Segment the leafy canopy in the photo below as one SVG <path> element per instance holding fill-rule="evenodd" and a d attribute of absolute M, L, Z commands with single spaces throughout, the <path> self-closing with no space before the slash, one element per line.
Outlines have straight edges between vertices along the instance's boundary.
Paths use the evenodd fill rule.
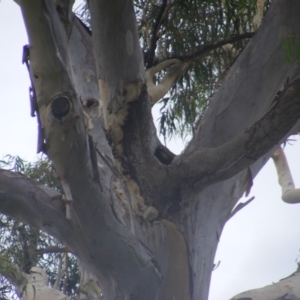
<path fill-rule="evenodd" d="M 247 33 L 253 32 L 253 19 L 256 13 L 256 0 L 149 0 L 134 0 L 134 4 L 141 47 L 144 54 L 145 70 L 165 60 L 176 58 L 189 63 L 189 68 L 172 88 L 168 96 L 162 99 L 159 103 L 160 107 L 159 130 L 164 139 L 177 135 L 183 138 L 192 134 L 200 121 L 207 107 L 212 96 L 216 91 L 231 65 L 242 50 L 252 35 Z M 90 16 L 87 5 L 85 3 L 76 10 L 78 15 L 88 27 L 90 23 Z M 156 82 L 160 82 L 166 73 L 162 71 L 156 77 Z M 266 1 L 265 10 L 269 7 L 271 1 Z"/>

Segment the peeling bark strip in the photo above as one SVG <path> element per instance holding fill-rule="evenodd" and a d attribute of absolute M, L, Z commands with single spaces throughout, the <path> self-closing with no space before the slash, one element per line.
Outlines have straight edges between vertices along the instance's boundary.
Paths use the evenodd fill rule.
<path fill-rule="evenodd" d="M 26 65 L 27 69 L 27 70 L 29 74 L 31 85 L 29 88 L 30 110 L 31 108 L 31 117 L 37 117 L 38 129 L 37 149 L 37 153 L 38 153 L 42 152 L 46 154 L 46 150 L 44 138 L 44 131 L 39 113 L 38 108 L 36 93 L 33 82 L 30 75 L 30 63 L 29 65 L 30 56 L 29 45 L 24 45 L 23 48 L 22 63 Z"/>
<path fill-rule="evenodd" d="M 110 89 L 104 80 L 99 79 L 99 84 L 100 96 L 102 103 L 103 111 L 103 115 L 105 123 L 105 127 L 107 131 L 108 137 L 111 143 L 115 156 L 119 159 L 123 154 L 123 147 L 122 143 L 123 139 L 123 127 L 128 116 L 129 103 L 138 99 L 142 88 L 142 83 L 131 84 L 124 86 L 120 86 L 115 92 L 114 96 L 110 97 L 108 90 Z"/>
<path fill-rule="evenodd" d="M 298 203 L 300 203 L 300 188 L 296 189 L 294 183 L 289 167 L 286 157 L 282 148 L 278 147 L 275 151 L 272 156 L 277 172 L 278 176 L 278 181 L 280 185 L 282 188 L 282 200 L 287 203 L 293 204 Z"/>
<path fill-rule="evenodd" d="M 145 82 L 144 68 L 143 59 L 137 32 L 134 10 L 132 2 L 127 0 L 109 1 L 98 0 L 90 2 L 92 21 L 93 38 L 100 95 L 103 106 L 103 114 L 105 122 L 105 126 L 115 154 L 119 158 L 123 153 L 122 139 L 123 141 L 123 131 L 122 127 L 128 115 L 128 103 L 136 100 L 140 96 L 141 89 Z M 108 40 L 107 36 L 111 36 Z"/>

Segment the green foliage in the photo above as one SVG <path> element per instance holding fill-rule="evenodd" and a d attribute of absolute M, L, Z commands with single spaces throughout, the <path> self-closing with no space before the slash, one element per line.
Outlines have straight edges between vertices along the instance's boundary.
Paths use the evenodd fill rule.
<path fill-rule="evenodd" d="M 51 247 L 60 248 L 64 247 L 52 237 L 45 233 L 35 228 L 12 219 L 4 215 L 0 215 L 0 252 L 5 255 L 12 262 L 23 272 L 29 274 L 31 267 L 38 265 L 46 271 L 49 277 L 49 281 L 51 286 L 56 282 L 59 265 L 61 256 L 61 252 L 46 251 Z M 55 174 L 54 168 L 46 157 L 43 157 L 36 162 L 32 163 L 27 162 L 18 157 L 7 155 L 4 160 L 0 160 L 0 168 L 8 169 L 21 174 L 42 184 L 44 184 L 56 190 L 60 191 L 60 186 Z M 72 254 L 67 254 L 67 268 L 59 283 L 59 288 L 67 295 L 74 295 L 77 289 L 76 285 L 80 279 L 76 258 Z M 3 289 L 0 288 L 0 297 L 7 299 L 18 299 L 17 295 L 12 293 L 13 288 L 9 282 L 4 277 L 0 275 L 0 287 L 3 286 Z"/>
<path fill-rule="evenodd" d="M 159 121 L 159 131 L 165 140 L 177 134 L 183 138 L 193 133 L 197 125 L 201 120 L 211 98 L 216 91 L 228 69 L 250 39 L 240 38 L 242 33 L 252 32 L 252 22 L 256 12 L 256 0 L 147 0 L 134 0 L 134 5 L 140 42 L 144 55 L 145 69 L 149 68 L 167 59 L 176 58 L 189 63 L 189 68 L 166 97 L 159 102 L 161 115 Z M 87 6 L 83 5 L 77 10 L 77 14 L 89 27 L 90 15 Z M 213 45 L 232 38 L 231 46 L 226 50 L 221 45 L 204 50 L 204 46 Z M 156 76 L 155 82 L 159 82 L 166 73 L 162 72 Z M 270 0 L 265 3 L 265 11 L 270 6 Z"/>
<path fill-rule="evenodd" d="M 45 156 L 41 157 L 38 161 L 34 162 L 27 162 L 23 160 L 17 156 L 6 155 L 4 160 L 0 160 L 0 167 L 6 169 L 22 174 L 27 177 L 33 180 L 42 184 L 45 184 L 50 187 L 60 192 L 61 192 L 60 184 L 55 174 L 55 171 L 49 159 Z"/>
<path fill-rule="evenodd" d="M 160 101 L 161 109 L 161 115 L 158 129 L 164 138 L 177 134 L 183 137 L 193 133 L 196 126 L 201 120 L 211 98 L 217 89 L 224 71 L 229 67 L 233 60 L 242 50 L 246 44 L 247 40 L 238 40 L 232 43 L 231 51 L 227 51 L 220 47 L 210 51 L 199 51 L 202 47 L 235 37 L 243 33 L 251 31 L 253 18 L 256 12 L 256 1 L 247 1 L 243 0 L 235 1 L 229 0 L 225 1 L 203 0 L 151 1 L 135 0 L 135 5 L 141 44 L 144 53 L 145 63 L 147 69 L 161 61 L 172 58 L 177 58 L 190 63 L 189 69 L 171 91 L 168 97 Z M 163 71 L 156 79 L 160 81 L 164 75 Z M 190 55 L 197 52 L 200 54 L 193 57 Z"/>
<path fill-rule="evenodd" d="M 285 51 L 286 57 L 287 62 L 290 63 L 294 58 L 299 64 L 300 62 L 300 38 L 291 36 L 291 37 L 286 38 L 282 41 L 282 45 L 283 45 Z"/>

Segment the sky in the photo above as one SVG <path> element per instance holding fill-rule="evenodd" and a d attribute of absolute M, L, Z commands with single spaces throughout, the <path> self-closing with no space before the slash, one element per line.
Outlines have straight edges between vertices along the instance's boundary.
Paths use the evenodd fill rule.
<path fill-rule="evenodd" d="M 219 267 L 213 272 L 209 300 L 220 300 L 229 299 L 236 294 L 243 291 L 264 286 L 277 281 L 289 275 L 297 269 L 296 261 L 300 259 L 300 204 L 292 205 L 284 203 L 281 199 L 281 192 L 273 162 L 270 160 L 261 171 L 254 181 L 254 185 L 248 198 L 255 196 L 255 200 L 235 215 L 226 225 L 222 234 L 215 261 L 220 261 Z M 0 76 L 1 98 L 0 123 L 0 160 L 7 154 L 18 155 L 30 162 L 37 159 L 36 151 L 37 137 L 37 120 L 31 117 L 28 92 L 29 84 L 29 78 L 26 67 L 21 63 L 23 45 L 27 44 L 27 37 L 19 7 L 11 0 L 1 0 L 0 5 Z M 291 142 L 285 149 L 296 187 L 300 187 L 300 170 L 299 166 L 300 154 L 300 140 L 295 136 L 295 141 Z M 181 153 L 184 144 L 178 139 L 170 142 L 169 147 L 174 153 Z"/>

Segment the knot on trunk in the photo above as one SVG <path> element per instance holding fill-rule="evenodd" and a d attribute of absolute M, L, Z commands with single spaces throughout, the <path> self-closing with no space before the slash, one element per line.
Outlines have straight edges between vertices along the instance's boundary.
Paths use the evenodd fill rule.
<path fill-rule="evenodd" d="M 52 113 L 55 118 L 60 120 L 64 117 L 70 112 L 71 106 L 71 102 L 70 98 L 64 95 L 56 95 L 52 100 L 51 109 Z"/>

